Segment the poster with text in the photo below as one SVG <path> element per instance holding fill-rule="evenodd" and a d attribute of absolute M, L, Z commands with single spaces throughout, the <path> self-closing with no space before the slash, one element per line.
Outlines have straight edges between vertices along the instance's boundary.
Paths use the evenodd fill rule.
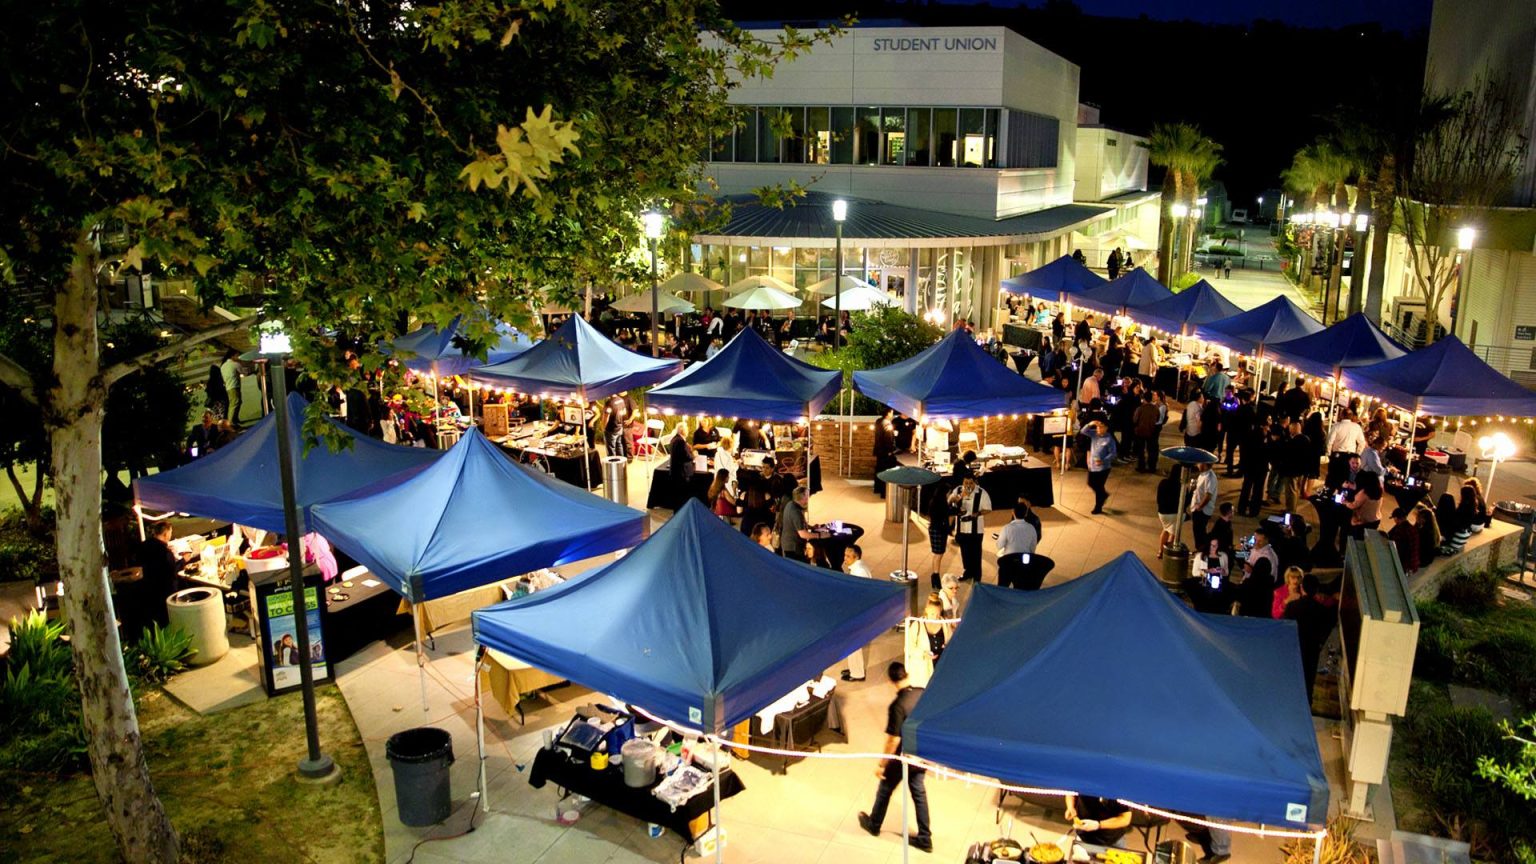
<path fill-rule="evenodd" d="M 261 597 L 261 617 L 263 624 L 263 665 L 267 672 L 266 682 L 269 693 L 276 694 L 299 687 L 301 683 L 299 641 L 291 591 L 285 586 Z M 323 614 L 319 601 L 318 585 L 306 585 L 305 591 L 308 638 L 314 680 L 318 682 L 330 678 L 330 672 L 325 656 Z"/>

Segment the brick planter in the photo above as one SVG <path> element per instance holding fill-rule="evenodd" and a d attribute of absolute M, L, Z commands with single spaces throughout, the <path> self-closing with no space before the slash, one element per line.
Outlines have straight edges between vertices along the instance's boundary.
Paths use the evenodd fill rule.
<path fill-rule="evenodd" d="M 814 419 L 811 424 L 811 433 L 816 452 L 821 458 L 822 471 L 825 476 L 836 476 L 846 461 L 841 444 L 849 443 L 851 430 L 851 443 L 847 452 L 851 455 L 851 477 L 861 479 L 873 479 L 875 471 L 874 440 L 874 425 L 880 418 L 871 416 L 853 416 L 844 423 L 840 418 L 824 415 Z M 1024 445 L 1027 420 L 1022 415 L 1017 418 L 1010 417 L 960 421 L 960 432 L 975 432 L 980 442 L 1020 446 Z M 839 442 L 839 429 L 843 429 L 843 441 Z"/>

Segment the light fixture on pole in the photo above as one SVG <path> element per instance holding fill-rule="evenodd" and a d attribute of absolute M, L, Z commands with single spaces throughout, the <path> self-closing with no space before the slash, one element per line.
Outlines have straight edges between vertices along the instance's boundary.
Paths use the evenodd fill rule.
<path fill-rule="evenodd" d="M 1453 310 L 1466 302 L 1466 288 L 1469 254 L 1474 244 L 1477 233 L 1476 229 L 1470 226 L 1464 226 L 1457 229 L 1455 234 L 1457 252 L 1456 263 L 1456 295 L 1451 304 Z M 1476 331 L 1474 322 L 1472 337 L 1468 341 L 1475 342 Z M 1451 331 L 1455 330 L 1455 322 L 1454 317 L 1451 323 Z"/>
<path fill-rule="evenodd" d="M 1490 460 L 1491 464 L 1487 486 L 1484 490 L 1485 500 L 1492 501 L 1491 492 L 1496 470 L 1500 462 L 1509 460 L 1515 454 L 1515 445 L 1512 439 L 1504 432 L 1496 432 L 1491 435 L 1483 436 L 1478 439 L 1478 445 L 1481 451 L 1481 457 L 1486 460 Z"/>
<path fill-rule="evenodd" d="M 299 662 L 307 745 L 307 757 L 300 760 L 298 768 L 301 777 L 311 780 L 328 778 L 337 771 L 332 758 L 321 753 L 314 690 L 314 677 L 310 643 L 308 615 L 311 596 L 317 610 L 320 597 L 317 591 L 306 590 L 303 574 L 303 547 L 293 462 L 296 442 L 291 441 L 286 389 L 285 359 L 292 351 L 291 338 L 280 322 L 269 322 L 260 330 L 259 351 L 267 360 L 277 425 L 279 466 L 289 569 L 289 579 Z"/>
<path fill-rule="evenodd" d="M 832 215 L 835 225 L 836 236 L 835 247 L 835 258 L 836 274 L 834 280 L 834 322 L 832 330 L 833 341 L 832 346 L 834 350 L 841 347 L 841 297 L 843 282 L 842 253 L 841 255 L 843 224 L 847 216 L 847 202 L 842 199 L 832 201 Z"/>
<path fill-rule="evenodd" d="M 659 357 L 659 335 L 658 320 L 659 316 L 658 243 L 664 232 L 665 218 L 659 211 L 651 210 L 642 214 L 644 233 L 648 240 L 651 254 L 651 267 L 652 283 L 650 329 L 651 351 L 653 357 Z"/>

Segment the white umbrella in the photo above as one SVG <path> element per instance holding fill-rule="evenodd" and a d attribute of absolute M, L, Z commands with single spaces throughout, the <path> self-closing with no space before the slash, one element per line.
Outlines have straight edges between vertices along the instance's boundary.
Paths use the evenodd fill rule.
<path fill-rule="evenodd" d="M 571 314 L 575 311 L 565 304 L 552 298 L 554 287 L 546 285 L 536 293 L 535 305 L 539 315 L 550 315 Z"/>
<path fill-rule="evenodd" d="M 687 271 L 678 273 L 661 283 L 661 289 L 669 293 L 682 293 L 686 294 L 703 293 L 726 290 L 724 286 L 717 282 L 699 274 Z"/>
<path fill-rule="evenodd" d="M 628 312 L 650 313 L 652 309 L 652 288 L 647 288 L 642 292 L 624 297 L 612 304 L 612 308 Z M 657 298 L 657 308 L 660 314 L 683 314 L 695 312 L 695 305 L 668 293 L 660 293 Z"/>
<path fill-rule="evenodd" d="M 734 308 L 754 310 L 777 310 L 798 308 L 801 304 L 801 300 L 770 285 L 760 285 L 755 287 L 750 287 L 724 301 L 725 306 Z"/>
<path fill-rule="evenodd" d="M 866 311 L 877 306 L 887 306 L 894 305 L 896 301 L 884 291 L 866 283 L 855 281 L 856 285 L 844 289 L 839 296 L 822 301 L 823 306 L 830 309 L 836 308 L 840 301 L 841 309 L 845 311 Z"/>
<path fill-rule="evenodd" d="M 1118 228 L 1099 237 L 1101 246 L 1123 246 L 1134 251 L 1150 251 L 1156 247 L 1124 228 Z"/>
<path fill-rule="evenodd" d="M 839 277 L 828 277 L 805 287 L 807 292 L 818 295 L 832 295 L 840 291 L 846 294 L 850 289 L 857 287 L 874 290 L 872 285 L 858 278 L 844 274 Z M 838 288 L 833 287 L 835 278 L 838 283 Z"/>
<path fill-rule="evenodd" d="M 774 277 L 765 275 L 753 275 L 737 281 L 728 286 L 726 290 L 733 294 L 739 294 L 754 288 L 763 287 L 771 288 L 786 294 L 793 294 L 797 291 L 795 287 Z"/>

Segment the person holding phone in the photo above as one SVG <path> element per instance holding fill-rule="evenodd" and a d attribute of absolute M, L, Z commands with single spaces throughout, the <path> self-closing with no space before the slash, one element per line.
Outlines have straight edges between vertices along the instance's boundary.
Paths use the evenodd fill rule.
<path fill-rule="evenodd" d="M 1029 585 L 1029 559 L 1034 554 L 1039 538 L 1036 528 L 1028 519 L 1030 515 L 1028 504 L 1021 500 L 1013 509 L 1013 519 L 1003 527 L 997 538 L 997 549 L 998 583 L 1000 587 L 1013 587 L 1031 590 L 1040 588 L 1039 581 Z"/>
<path fill-rule="evenodd" d="M 1191 564 L 1191 577 L 1205 584 L 1211 591 L 1219 591 L 1230 573 L 1228 555 L 1222 549 L 1218 539 L 1210 538 L 1206 550 L 1193 556 Z"/>

